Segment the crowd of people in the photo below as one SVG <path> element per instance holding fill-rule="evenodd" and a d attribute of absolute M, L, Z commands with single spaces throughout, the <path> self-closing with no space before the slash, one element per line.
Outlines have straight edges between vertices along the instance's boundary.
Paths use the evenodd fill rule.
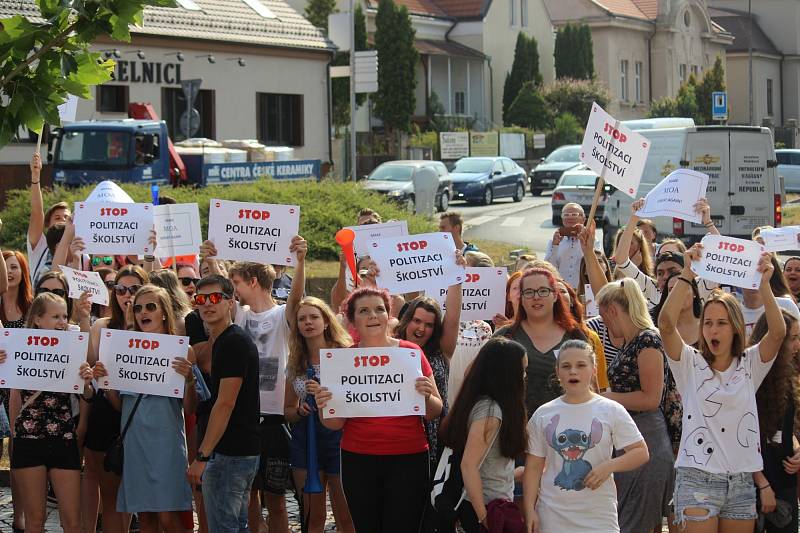
<path fill-rule="evenodd" d="M 379 266 L 368 256 L 358 257 L 354 281 L 344 259 L 328 300 L 306 295 L 305 260 L 310 243 L 295 235 L 290 245 L 297 262 L 291 277 L 282 266 L 219 260 L 214 242 L 205 241 L 195 257 L 171 258 L 85 254 L 66 202 L 44 208 L 40 186 L 41 161 L 37 153 L 31 161 L 31 211 L 26 253 L 4 249 L 0 263 L 0 320 L 3 328 L 79 330 L 90 336 L 78 394 L 5 389 L 1 398 L 0 435 L 9 437 L 15 532 L 42 533 L 48 498 L 55 498 L 65 533 L 124 533 L 136 525 L 143 532 L 193 532 L 195 515 L 201 532 L 289 532 L 286 496 L 298 498 L 304 531 L 322 533 L 331 507 L 338 532 L 587 532 L 658 533 L 666 521 L 671 531 L 738 533 L 797 533 L 800 414 L 800 256 L 785 261 L 765 252 L 758 263 L 759 288 L 722 287 L 698 277 L 690 266 L 701 257 L 702 245 L 658 238 L 654 223 L 634 215 L 642 201 L 634 203 L 629 223 L 615 238 L 614 254 L 606 258 L 580 205 L 567 204 L 543 260 L 531 254 L 519 257 L 506 282 L 505 309 L 487 320 L 461 320 L 462 284 L 447 287 L 444 306 L 424 294 L 390 294 L 378 286 Z M 320 351 L 348 348 L 410 348 L 421 351 L 421 373 L 413 387 L 424 400 L 424 413 L 415 416 L 335 417 L 322 415 L 335 396 L 320 373 Z M 105 329 L 188 336 L 190 348 L 171 363 L 186 385 L 181 399 L 100 388 L 95 384 L 109 372 L 101 361 L 101 331 Z M 98 272 L 109 291 L 109 305 L 92 304 L 87 293 L 71 299 L 62 266 Z M 494 267 L 491 258 L 463 240 L 460 214 L 442 213 L 439 230 L 452 235 L 458 265 Z M 450 483 L 463 496 L 455 501 L 431 497 L 437 465 L 451 460 Z M 709 233 L 717 233 L 707 201 L 695 205 Z M 354 221 L 357 225 L 382 223 L 379 213 L 365 207 Z M 309 472 L 308 434 L 315 431 L 317 472 Z M 321 482 L 322 493 L 306 494 L 303 488 L 311 475 Z M 125 445 L 119 469 L 113 466 L 113 450 L 120 441 Z M 598 316 L 587 316 L 588 287 L 596 300 Z"/>

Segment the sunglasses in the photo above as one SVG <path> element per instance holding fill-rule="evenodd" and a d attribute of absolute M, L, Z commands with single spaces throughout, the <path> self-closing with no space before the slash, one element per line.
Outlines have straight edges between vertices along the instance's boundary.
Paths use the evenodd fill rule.
<path fill-rule="evenodd" d="M 126 292 L 133 296 L 143 285 L 133 285 L 128 287 L 121 285 L 114 285 L 114 290 L 118 296 L 124 296 Z"/>
<path fill-rule="evenodd" d="M 213 292 L 208 294 L 194 294 L 193 299 L 194 303 L 201 306 L 206 304 L 208 301 L 212 304 L 217 304 L 225 299 L 230 299 L 226 295 L 220 292 Z"/>
<path fill-rule="evenodd" d="M 67 291 L 61 288 L 51 289 L 41 287 L 36 290 L 36 295 L 47 293 L 51 293 L 56 295 L 62 298 L 65 298 L 67 294 Z"/>
<path fill-rule="evenodd" d="M 190 285 L 196 285 L 200 280 L 200 278 L 184 277 L 180 278 L 181 283 L 184 287 L 188 287 Z"/>
<path fill-rule="evenodd" d="M 158 309 L 158 305 L 153 302 L 149 302 L 143 305 L 141 304 L 135 304 L 132 308 L 134 313 L 137 314 L 141 313 L 143 309 L 145 309 L 150 312 L 154 312 Z"/>
<path fill-rule="evenodd" d="M 115 287 L 115 282 L 112 280 L 108 280 L 103 282 L 108 289 L 113 290 Z"/>
<path fill-rule="evenodd" d="M 91 258 L 91 262 L 92 266 L 98 266 L 102 263 L 103 265 L 110 266 L 114 263 L 114 258 L 110 256 L 100 257 L 96 256 Z"/>

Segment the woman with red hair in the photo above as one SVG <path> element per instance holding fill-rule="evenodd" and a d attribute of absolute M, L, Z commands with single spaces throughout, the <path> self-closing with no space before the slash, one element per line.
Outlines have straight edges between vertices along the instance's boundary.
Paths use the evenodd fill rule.
<path fill-rule="evenodd" d="M 566 340 L 575 339 L 587 341 L 586 335 L 570 312 L 568 305 L 557 288 L 557 281 L 550 271 L 540 268 L 532 268 L 526 270 L 520 279 L 519 301 L 513 323 L 498 330 L 494 336 L 502 336 L 515 340 L 525 347 L 528 357 L 526 384 L 526 407 L 529 415 L 542 405 L 560 396 L 560 389 L 555 378 L 556 362 L 555 352 Z"/>
<path fill-rule="evenodd" d="M 23 254 L 17 251 L 6 250 L 2 252 L 3 262 L 6 272 L 2 277 L 7 282 L 5 291 L 2 291 L 2 305 L 0 305 L 0 319 L 4 328 L 20 328 L 24 327 L 25 318 L 33 300 L 32 289 L 29 273 L 28 263 Z"/>

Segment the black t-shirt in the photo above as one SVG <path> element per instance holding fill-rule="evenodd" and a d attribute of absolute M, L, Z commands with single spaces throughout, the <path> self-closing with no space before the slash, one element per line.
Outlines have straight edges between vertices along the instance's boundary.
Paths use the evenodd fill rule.
<path fill-rule="evenodd" d="M 780 444 L 770 443 L 762 444 L 762 454 L 765 476 L 774 489 L 778 490 L 797 486 L 797 476 L 786 473 L 783 467 L 782 461 L 793 456 L 793 443 L 795 407 L 791 393 L 785 409 L 780 429 L 781 435 Z M 762 441 L 768 441 L 767 436 L 761 435 Z M 769 436 L 770 441 L 774 436 Z"/>
<path fill-rule="evenodd" d="M 204 326 L 204 323 L 199 313 L 199 309 L 195 309 L 184 318 L 186 334 L 189 338 L 190 345 L 194 345 L 200 342 L 208 341 L 209 338 Z"/>
<path fill-rule="evenodd" d="M 258 352 L 254 343 L 248 334 L 238 326 L 232 324 L 217 337 L 212 348 L 211 387 L 212 401 L 216 402 L 221 379 L 239 377 L 243 380 L 226 429 L 214 451 L 225 455 L 238 456 L 255 456 L 260 454 L 259 410 L 259 385 Z"/>

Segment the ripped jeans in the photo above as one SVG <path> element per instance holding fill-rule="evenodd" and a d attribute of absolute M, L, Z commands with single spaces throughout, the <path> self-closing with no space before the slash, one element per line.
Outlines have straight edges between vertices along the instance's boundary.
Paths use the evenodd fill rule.
<path fill-rule="evenodd" d="M 687 521 L 703 521 L 716 516 L 722 519 L 735 520 L 752 520 L 757 517 L 756 504 L 756 491 L 751 472 L 741 473 L 718 474 L 692 468 L 677 467 L 673 502 L 675 515 L 675 523 L 680 525 Z M 686 515 L 686 509 L 702 509 L 708 512 L 701 515 Z"/>

